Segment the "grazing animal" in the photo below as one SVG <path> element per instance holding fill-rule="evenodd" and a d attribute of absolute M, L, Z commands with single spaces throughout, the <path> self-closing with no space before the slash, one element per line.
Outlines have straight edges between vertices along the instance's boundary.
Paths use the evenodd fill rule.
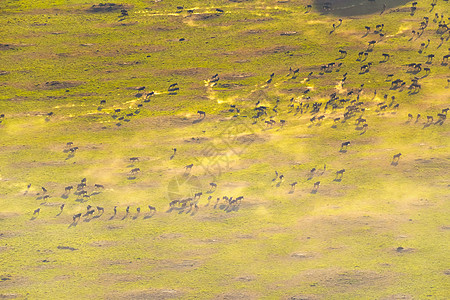
<path fill-rule="evenodd" d="M 193 164 L 189 164 L 191 165 L 186 165 L 185 167 L 186 171 L 189 170 L 191 170 L 193 166 Z"/>
<path fill-rule="evenodd" d="M 130 172 L 130 174 L 136 174 L 140 172 L 141 171 L 140 168 L 133 168 Z"/>
<path fill-rule="evenodd" d="M 206 114 L 204 111 L 200 111 L 200 110 L 196 112 L 199 114 L 200 118 L 203 118 L 201 117 L 205 118 Z"/>
<path fill-rule="evenodd" d="M 342 178 L 345 171 L 345 169 L 342 169 L 336 172 L 336 179 L 338 177 Z"/>
<path fill-rule="evenodd" d="M 212 182 L 213 183 L 208 184 L 211 186 L 211 190 L 214 189 L 218 188 L 217 187 L 217 184 Z"/>
<path fill-rule="evenodd" d="M 314 184 L 314 189 L 318 189 L 320 185 L 320 181 L 316 182 Z"/>
<path fill-rule="evenodd" d="M 82 213 L 77 213 L 79 214 L 75 214 L 73 217 L 73 221 L 74 223 L 81 218 Z"/>
<path fill-rule="evenodd" d="M 35 210 L 34 209 L 33 215 L 37 215 L 35 214 L 39 215 L 40 211 L 40 208 L 39 208 Z"/>
<path fill-rule="evenodd" d="M 156 208 L 150 205 L 148 205 L 149 210 L 151 211 L 155 211 L 156 213 Z"/>
<path fill-rule="evenodd" d="M 117 206 L 114 206 L 113 211 L 114 211 L 114 215 L 112 216 L 116 216 L 117 212 Z"/>
<path fill-rule="evenodd" d="M 427 122 L 433 122 L 433 116 L 427 116 Z"/>
<path fill-rule="evenodd" d="M 61 214 L 65 206 L 65 204 L 62 204 L 60 207 L 60 208 Z"/>
<path fill-rule="evenodd" d="M 102 105 L 106 104 L 106 100 L 101 100 L 100 103 L 100 105 Z"/>
<path fill-rule="evenodd" d="M 96 208 L 97 208 L 98 213 L 102 212 L 103 215 L 104 211 L 104 208 L 102 207 L 97 206 Z"/>
<path fill-rule="evenodd" d="M 95 184 L 94 186 L 95 188 L 99 188 L 104 189 L 104 186 L 100 184 Z"/>
<path fill-rule="evenodd" d="M 87 217 L 88 216 L 92 216 L 95 211 L 95 209 L 94 209 L 87 211 L 85 215 L 83 215 Z"/>
<path fill-rule="evenodd" d="M 403 154 L 399 153 L 397 155 L 396 153 L 393 157 L 394 162 L 396 159 L 398 161 L 400 157 L 400 156 Z"/>
<path fill-rule="evenodd" d="M 347 149 L 348 145 L 350 145 L 351 142 L 349 141 L 345 141 L 347 142 L 343 142 L 341 145 L 341 149 L 343 149 L 345 146 Z"/>
<path fill-rule="evenodd" d="M 136 212 L 137 210 L 137 214 L 140 214 L 140 210 L 141 212 L 140 207 L 137 207 Z"/>
<path fill-rule="evenodd" d="M 50 195 L 45 195 L 44 197 L 43 195 L 43 200 L 46 200 L 50 198 Z"/>
<path fill-rule="evenodd" d="M 65 192 L 70 192 L 73 188 L 73 186 L 69 186 L 65 187 Z"/>
<path fill-rule="evenodd" d="M 126 210 L 126 214 L 130 213 L 129 212 L 130 206 L 127 206 Z"/>
<path fill-rule="evenodd" d="M 139 157 L 131 157 L 129 160 L 132 162 L 136 162 L 139 161 Z"/>
<path fill-rule="evenodd" d="M 47 189 L 45 187 L 41 187 L 42 191 L 45 193 L 47 193 Z"/>

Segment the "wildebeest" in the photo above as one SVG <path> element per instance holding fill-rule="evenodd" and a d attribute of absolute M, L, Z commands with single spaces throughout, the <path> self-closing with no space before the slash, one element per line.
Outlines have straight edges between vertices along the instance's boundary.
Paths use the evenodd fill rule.
<path fill-rule="evenodd" d="M 349 141 L 345 141 L 347 142 L 343 142 L 341 145 L 341 149 L 343 149 L 345 146 L 347 148 L 349 144 L 350 146 L 351 142 Z"/>
<path fill-rule="evenodd" d="M 427 124 L 429 122 L 433 122 L 433 116 L 427 116 Z"/>
<path fill-rule="evenodd" d="M 82 215 L 84 216 L 88 217 L 86 216 L 92 216 L 95 211 L 95 209 L 93 209 L 88 211 L 87 210 L 86 214 Z"/>
<path fill-rule="evenodd" d="M 99 188 L 104 189 L 104 186 L 100 184 L 95 184 L 94 186 L 95 188 Z"/>
<path fill-rule="evenodd" d="M 139 161 L 139 157 L 132 157 L 128 159 L 132 162 L 135 162 Z"/>
<path fill-rule="evenodd" d="M 189 170 L 191 170 L 193 166 L 193 164 L 190 164 L 185 166 L 186 171 Z"/>
<path fill-rule="evenodd" d="M 347 54 L 347 51 L 343 50 L 339 50 L 340 55 L 341 53 L 341 58 L 345 58 Z"/>
<path fill-rule="evenodd" d="M 202 117 L 205 118 L 206 114 L 204 111 L 199 110 L 198 112 L 197 110 L 197 114 L 199 114 L 199 117 L 202 118 Z"/>
<path fill-rule="evenodd" d="M 130 174 L 136 174 L 140 172 L 141 171 L 140 168 L 133 168 L 130 172 Z"/>
<path fill-rule="evenodd" d="M 148 205 L 149 210 L 151 211 L 155 211 L 156 213 L 156 208 L 150 205 Z"/>
<path fill-rule="evenodd" d="M 39 208 L 35 210 L 34 209 L 33 215 L 37 215 L 35 214 L 39 215 L 40 211 L 40 208 Z"/>
<path fill-rule="evenodd" d="M 342 178 L 345 171 L 345 169 L 340 169 L 342 170 L 336 171 L 336 178 L 340 177 L 341 178 Z"/>
<path fill-rule="evenodd" d="M 102 207 L 97 206 L 96 208 L 97 208 L 98 213 L 100 213 L 100 211 L 103 215 L 104 211 L 104 208 Z"/>
<path fill-rule="evenodd" d="M 396 154 L 393 156 L 393 161 L 397 161 L 397 163 L 399 159 L 402 154 L 400 153 Z"/>
<path fill-rule="evenodd" d="M 82 213 L 77 213 L 79 214 L 75 214 L 73 217 L 73 222 L 75 223 L 78 218 L 78 221 L 81 217 Z"/>
<path fill-rule="evenodd" d="M 73 188 L 73 186 L 66 186 L 65 188 L 65 192 L 70 192 Z"/>
<path fill-rule="evenodd" d="M 320 181 L 316 182 L 314 184 L 314 189 L 317 190 L 318 189 L 320 185 Z"/>
<path fill-rule="evenodd" d="M 41 187 L 42 191 L 45 193 L 47 193 L 47 189 L 45 187 Z"/>

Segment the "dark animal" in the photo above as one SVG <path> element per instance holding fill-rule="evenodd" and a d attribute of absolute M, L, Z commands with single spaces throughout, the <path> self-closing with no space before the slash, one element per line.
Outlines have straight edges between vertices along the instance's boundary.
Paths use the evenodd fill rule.
<path fill-rule="evenodd" d="M 73 186 L 69 186 L 65 187 L 65 192 L 70 192 L 73 188 Z"/>
<path fill-rule="evenodd" d="M 347 142 L 343 142 L 341 145 L 341 149 L 348 146 L 348 144 L 349 146 L 351 142 L 349 141 L 345 141 Z"/>
<path fill-rule="evenodd" d="M 197 111 L 197 112 L 201 118 L 202 116 L 204 119 L 206 115 L 204 111 L 199 111 L 201 110 Z"/>
<path fill-rule="evenodd" d="M 150 205 L 148 205 L 149 210 L 151 211 L 155 211 L 156 213 L 156 208 Z"/>
<path fill-rule="evenodd" d="M 140 172 L 140 168 L 135 168 L 131 170 L 130 173 L 131 174 L 135 174 Z"/>
<path fill-rule="evenodd" d="M 77 219 L 79 220 L 80 219 L 82 214 L 80 213 L 76 214 L 73 216 L 73 222 L 75 223 Z"/>
<path fill-rule="evenodd" d="M 97 208 L 98 213 L 102 212 L 103 215 L 104 211 L 104 208 L 102 207 L 97 206 L 96 208 Z"/>
<path fill-rule="evenodd" d="M 94 187 L 96 188 L 100 188 L 104 189 L 104 186 L 100 184 L 95 184 Z"/>
<path fill-rule="evenodd" d="M 342 178 L 345 171 L 345 169 L 342 169 L 336 172 L 336 177 L 340 177 L 339 176 Z"/>
<path fill-rule="evenodd" d="M 40 211 L 40 208 L 39 208 L 35 210 L 34 209 L 33 215 L 37 215 L 35 214 L 39 215 Z"/>
<path fill-rule="evenodd" d="M 139 157 L 131 157 L 129 160 L 132 162 L 136 162 L 139 161 Z"/>

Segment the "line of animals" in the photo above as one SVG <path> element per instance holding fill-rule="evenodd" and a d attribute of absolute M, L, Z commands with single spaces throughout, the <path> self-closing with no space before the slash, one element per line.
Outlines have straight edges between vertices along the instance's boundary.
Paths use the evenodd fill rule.
<path fill-rule="evenodd" d="M 166 212 L 170 212 L 175 209 L 178 210 L 182 210 L 189 208 L 188 212 L 192 209 L 196 211 L 199 209 L 198 203 L 203 193 L 199 192 L 192 197 L 171 201 L 169 204 L 169 210 Z M 73 216 L 73 224 L 77 223 L 81 217 L 85 217 L 88 219 L 93 217 L 98 218 L 102 216 L 104 212 L 104 208 L 99 206 L 94 207 L 90 205 L 87 205 L 86 213 L 78 213 Z M 221 200 L 222 199 L 227 205 L 224 210 L 235 210 L 241 203 L 244 197 L 240 196 L 233 199 L 233 197 L 223 196 L 222 198 L 218 198 L 214 207 L 215 209 Z M 43 193 L 43 197 L 38 197 L 38 199 L 46 200 L 50 198 L 48 191 L 45 187 L 41 187 Z M 81 189 L 86 188 L 86 178 L 83 178 L 76 188 Z M 150 217 L 156 212 L 156 208 L 148 204 L 148 208 L 151 215 L 147 215 L 146 218 Z M 213 193 L 217 188 L 217 184 L 211 181 L 209 193 Z M 41 209 L 40 207 L 33 211 L 33 220 L 40 214 Z M 136 207 L 136 214 L 132 219 L 137 219 L 141 212 L 141 207 Z M 114 206 L 113 210 L 113 214 L 110 218 L 110 220 L 114 219 L 117 214 L 117 206 Z M 66 186 L 63 196 L 70 192 L 73 188 L 73 186 Z M 130 206 L 127 206 L 125 211 L 126 213 L 122 220 L 126 219 L 130 212 Z M 59 213 L 55 216 L 60 216 L 63 212 L 65 204 L 61 204 Z M 208 202 L 204 207 L 208 207 L 212 198 L 211 194 L 208 198 Z M 99 184 L 95 184 L 94 187 L 104 189 L 104 186 Z M 139 157 L 134 157 L 129 159 L 133 161 L 138 161 Z M 78 193 L 85 196 L 87 192 L 82 190 Z M 28 184 L 26 194 L 32 185 Z M 192 168 L 193 164 L 189 164 L 186 168 Z M 97 215 L 93 215 L 97 210 Z M 47 203 L 45 202 L 40 204 L 43 205 Z"/>

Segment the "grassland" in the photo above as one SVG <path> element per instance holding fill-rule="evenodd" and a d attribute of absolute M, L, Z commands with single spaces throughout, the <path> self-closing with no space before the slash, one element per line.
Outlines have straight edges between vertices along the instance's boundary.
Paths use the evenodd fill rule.
<path fill-rule="evenodd" d="M 0 115 L 0 219 L 0 298 L 35 299 L 418 299 L 447 299 L 449 294 L 449 125 L 436 115 L 449 106 L 449 66 L 441 61 L 449 52 L 449 32 L 439 34 L 437 26 L 450 16 L 449 2 L 439 0 L 433 10 L 429 0 L 421 1 L 412 15 L 410 3 L 371 14 L 344 16 L 322 11 L 319 4 L 306 14 L 307 1 L 128 1 L 105 11 L 94 11 L 91 1 L 5 1 L 0 4 Z M 169 202 L 179 196 L 187 197 L 202 190 L 198 208 L 169 208 Z M 72 223 L 74 214 L 85 213 L 87 205 L 104 207 L 105 212 Z M 66 186 L 79 184 L 86 177 L 89 198 L 63 191 Z M 359 91 L 359 111 L 347 120 L 342 116 Z M 215 202 L 215 198 L 245 196 L 239 207 Z M 341 99 L 349 99 L 334 109 L 323 109 L 333 92 Z M 357 60 L 359 52 L 365 51 L 372 40 L 377 42 L 365 61 Z M 393 90 L 387 73 L 406 82 L 404 86 Z M 409 63 L 420 63 L 431 71 L 410 72 Z M 254 119 L 256 106 L 267 106 L 267 115 Z M 416 93 L 407 86 L 418 76 L 421 89 Z M 411 34 L 418 31 L 425 16 L 430 19 L 421 36 Z M 321 66 L 332 62 L 342 65 L 321 73 Z M 362 115 L 369 127 L 365 130 L 355 120 Z M 359 74 L 361 66 L 373 62 L 369 72 Z M 383 37 L 373 32 L 377 24 L 383 24 Z M 323 104 L 318 113 L 310 112 L 314 102 Z M 346 169 L 342 180 L 336 180 L 336 171 Z M 179 90 L 170 94 L 168 87 L 176 82 Z M 311 105 L 301 113 L 296 110 L 301 103 Z M 311 122 L 312 116 L 326 115 L 324 120 Z M 396 153 L 402 153 L 397 165 L 391 160 Z M 352 141 L 346 150 L 340 151 L 343 141 Z M 72 141 L 78 150 L 70 152 L 67 143 Z M 217 189 L 210 191 L 209 182 L 217 182 Z M 205 119 L 199 119 L 198 110 L 206 112 Z M 156 213 L 150 213 L 146 206 L 156 206 Z M 433 62 L 427 64 L 428 54 L 434 54 Z M 391 54 L 389 60 L 383 62 L 383 53 Z M 314 192 L 313 183 L 320 181 L 320 187 Z M 94 189 L 94 184 L 103 184 L 105 189 Z M 216 84 L 207 81 L 219 74 Z M 188 164 L 195 164 L 190 172 L 184 169 Z M 132 168 L 140 168 L 140 173 L 130 174 Z M 341 60 L 340 49 L 349 53 Z M 285 178 L 274 180 L 276 171 Z M 300 69 L 296 77 L 289 69 Z M 113 206 L 117 206 L 117 216 L 113 217 Z"/>

